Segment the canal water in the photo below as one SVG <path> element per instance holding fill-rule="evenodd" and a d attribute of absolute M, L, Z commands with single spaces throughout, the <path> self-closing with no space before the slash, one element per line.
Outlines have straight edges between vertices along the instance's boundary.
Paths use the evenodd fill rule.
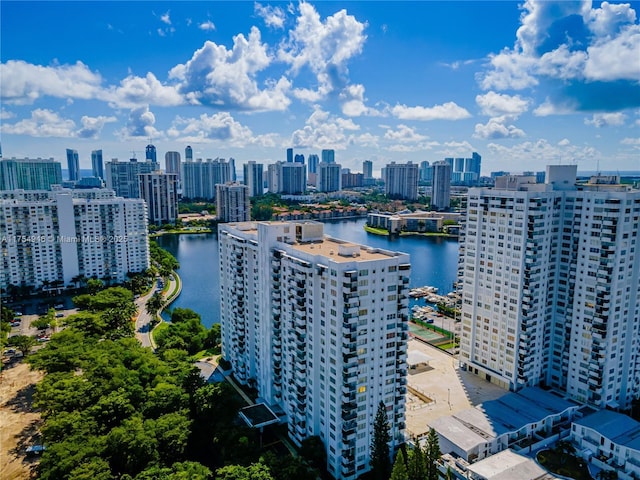
<path fill-rule="evenodd" d="M 428 285 L 437 287 L 440 294 L 445 294 L 452 291 L 456 276 L 458 256 L 458 240 L 439 237 L 388 237 L 369 234 L 362 229 L 367 219 L 360 218 L 327 222 L 323 225 L 325 234 L 337 238 L 384 249 L 408 253 L 411 259 L 411 288 Z M 216 234 L 183 234 L 181 235 L 165 235 L 157 239 L 159 245 L 173 254 L 180 263 L 179 274 L 183 282 L 182 293 L 170 307 L 190 308 L 200 314 L 204 325 L 208 327 L 219 321 L 218 245 Z"/>

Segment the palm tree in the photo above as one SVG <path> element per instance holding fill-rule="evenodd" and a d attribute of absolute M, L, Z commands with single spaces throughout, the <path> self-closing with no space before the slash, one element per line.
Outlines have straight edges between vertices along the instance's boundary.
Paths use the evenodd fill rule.
<path fill-rule="evenodd" d="M 146 310 L 148 314 L 155 318 L 157 314 L 165 305 L 165 300 L 160 292 L 155 292 L 150 299 L 146 302 Z"/>

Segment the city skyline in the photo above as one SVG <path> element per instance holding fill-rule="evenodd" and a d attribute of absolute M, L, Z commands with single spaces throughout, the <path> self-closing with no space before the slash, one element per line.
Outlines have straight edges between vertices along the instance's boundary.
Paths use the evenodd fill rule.
<path fill-rule="evenodd" d="M 195 158 L 234 157 L 239 165 L 252 160 L 265 164 L 286 160 L 286 148 L 306 155 L 334 148 L 336 163 L 360 172 L 364 160 L 373 160 L 376 175 L 388 162 L 435 162 L 448 157 L 467 157 L 475 150 L 483 156 L 483 175 L 496 170 L 543 170 L 546 164 L 577 164 L 579 171 L 640 170 L 640 45 L 639 2 L 622 3 L 482 2 L 410 2 L 401 4 L 382 2 L 317 2 L 313 3 L 121 2 L 40 2 L 2 2 L 1 131 L 5 157 L 53 158 L 63 163 L 67 147 L 78 151 L 82 170 L 91 168 L 91 150 L 104 150 L 104 160 L 142 158 L 150 138 L 160 155 L 192 145 Z M 60 32 L 61 22 L 73 22 L 73 30 Z"/>

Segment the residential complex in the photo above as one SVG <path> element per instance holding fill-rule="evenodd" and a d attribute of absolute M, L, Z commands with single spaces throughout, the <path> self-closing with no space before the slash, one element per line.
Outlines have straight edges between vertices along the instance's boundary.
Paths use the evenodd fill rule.
<path fill-rule="evenodd" d="M 128 272 L 145 271 L 149 266 L 146 205 L 142 199 L 126 199 L 114 196 L 114 192 L 106 189 L 76 190 L 58 189 L 54 191 L 13 191 L 0 193 L 0 227 L 1 249 L 0 288 L 20 287 L 39 288 L 50 286 L 68 287 L 81 277 L 106 279 L 118 282 L 124 281 Z"/>
<path fill-rule="evenodd" d="M 176 174 L 178 183 L 180 186 L 181 176 L 181 160 L 180 153 L 176 151 L 169 151 L 165 153 L 165 169 L 166 173 L 171 173 Z"/>
<path fill-rule="evenodd" d="M 640 357 L 638 343 L 640 336 L 640 263 L 638 233 L 640 229 L 640 191 L 619 184 L 617 177 L 594 177 L 586 184 L 576 184 L 576 166 L 547 166 L 546 184 L 537 184 L 535 176 L 504 176 L 496 178 L 496 188 L 469 189 L 466 225 L 460 243 L 460 286 L 463 300 L 460 360 L 463 367 L 514 392 L 527 386 L 544 385 L 563 391 L 571 398 L 600 408 L 629 409 L 632 399 L 640 397 Z"/>
<path fill-rule="evenodd" d="M 451 182 L 455 184 L 474 185 L 478 182 L 481 174 L 481 157 L 477 152 L 473 152 L 471 158 L 446 158 L 443 160 L 451 166 Z"/>
<path fill-rule="evenodd" d="M 243 165 L 243 174 L 244 184 L 249 187 L 249 196 L 254 197 L 262 195 L 264 192 L 264 182 L 263 177 L 264 165 L 260 163 L 256 163 L 255 161 L 250 161 Z"/>
<path fill-rule="evenodd" d="M 216 185 L 225 183 L 233 180 L 232 169 L 232 163 L 223 159 L 218 158 L 205 160 L 197 159 L 193 161 L 188 160 L 182 164 L 182 182 L 183 196 L 190 199 L 199 199 L 210 200 L 215 199 L 216 191 Z"/>
<path fill-rule="evenodd" d="M 250 220 L 250 212 L 249 187 L 238 183 L 226 182 L 228 183 L 216 185 L 216 212 L 218 221 L 223 222 L 242 222 Z"/>
<path fill-rule="evenodd" d="M 326 163 L 322 162 L 318 165 L 317 188 L 319 192 L 331 192 L 340 191 L 342 187 L 341 182 L 341 175 L 342 165 L 335 163 Z"/>
<path fill-rule="evenodd" d="M 140 198 L 144 199 L 147 205 L 147 210 L 149 223 L 159 225 L 170 223 L 175 223 L 178 215 L 178 210 L 177 175 L 174 173 L 165 173 L 161 171 L 156 171 L 152 173 L 139 174 L 139 186 Z"/>
<path fill-rule="evenodd" d="M 100 180 L 105 180 L 103 154 L 102 149 L 98 150 L 93 150 L 91 153 L 92 175 L 95 177 L 102 179 Z"/>
<path fill-rule="evenodd" d="M 326 447 L 328 471 L 336 478 L 350 480 L 369 470 L 374 418 L 380 401 L 386 405 L 390 427 L 392 451 L 404 442 L 406 378 L 407 371 L 406 352 L 408 329 L 408 296 L 410 269 L 409 255 L 381 250 L 324 237 L 322 224 L 314 222 L 247 222 L 219 225 L 220 289 L 223 356 L 231 363 L 235 377 L 242 383 L 256 387 L 260 397 L 273 407 L 285 411 L 290 438 L 297 444 L 309 436 L 318 435 Z"/>
<path fill-rule="evenodd" d="M 43 159 L 39 158 L 35 159 L 24 158 L 18 159 L 14 158 L 8 159 L 4 158 L 0 160 L 0 190 L 14 190 L 18 189 L 29 190 L 50 190 L 52 185 L 60 185 L 62 182 L 62 175 L 61 164 L 51 159 Z"/>
<path fill-rule="evenodd" d="M 384 174 L 385 188 L 385 194 L 393 198 L 398 198 L 410 200 L 416 200 L 418 197 L 418 180 L 419 174 L 418 165 L 411 162 L 404 164 L 398 164 L 392 162 L 386 165 Z"/>
<path fill-rule="evenodd" d="M 69 181 L 78 181 L 80 177 L 79 156 L 77 150 L 70 149 L 66 149 L 66 154 L 68 170 L 68 177 Z"/>
<path fill-rule="evenodd" d="M 442 161 L 440 162 L 435 162 L 431 169 L 432 174 L 431 205 L 434 210 L 449 210 L 450 205 L 451 166 L 446 162 Z"/>
<path fill-rule="evenodd" d="M 116 195 L 125 198 L 140 198 L 139 180 L 138 176 L 141 174 L 147 174 L 156 171 L 157 164 L 151 161 L 138 162 L 134 157 L 127 162 L 121 162 L 117 159 L 113 159 L 106 163 L 106 184 L 107 188 L 114 190 Z"/>
<path fill-rule="evenodd" d="M 306 167 L 304 163 L 286 162 L 275 162 L 277 163 L 268 165 L 268 173 L 267 177 L 268 191 L 274 193 L 278 193 L 288 195 L 298 195 L 304 193 L 306 189 Z"/>

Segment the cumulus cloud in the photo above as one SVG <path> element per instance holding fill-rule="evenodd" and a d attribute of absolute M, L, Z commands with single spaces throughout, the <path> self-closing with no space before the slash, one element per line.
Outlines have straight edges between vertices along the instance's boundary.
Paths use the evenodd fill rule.
<path fill-rule="evenodd" d="M 421 141 L 427 139 L 428 137 L 424 135 L 417 133 L 415 129 L 403 124 L 399 124 L 396 129 L 389 129 L 384 133 L 384 138 L 389 140 L 396 141 L 404 143 L 413 143 Z"/>
<path fill-rule="evenodd" d="M 353 84 L 348 86 L 340 93 L 341 109 L 343 114 L 351 117 L 355 117 L 364 115 L 371 116 L 381 116 L 382 114 L 379 110 L 365 105 L 365 100 L 364 95 L 365 89 L 362 84 Z"/>
<path fill-rule="evenodd" d="M 291 146 L 298 148 L 331 148 L 339 150 L 345 149 L 348 145 L 359 144 L 361 141 L 369 143 L 373 140 L 370 135 L 359 135 L 355 133 L 361 128 L 350 119 L 341 118 L 321 109 L 318 105 L 307 119 L 303 128 L 294 131 L 291 137 Z"/>
<path fill-rule="evenodd" d="M 123 139 L 138 138 L 157 138 L 161 136 L 161 132 L 154 127 L 156 121 L 155 116 L 150 110 L 148 105 L 140 107 L 131 110 L 127 121 L 125 127 L 116 133 Z"/>
<path fill-rule="evenodd" d="M 8 119 L 15 118 L 15 113 L 8 111 L 3 108 L 0 111 L 0 119 L 4 120 Z"/>
<path fill-rule="evenodd" d="M 517 138 L 524 137 L 525 135 L 524 131 L 512 125 L 506 125 L 506 117 L 496 117 L 491 119 L 485 124 L 475 124 L 474 138 L 490 139 L 513 138 Z"/>
<path fill-rule="evenodd" d="M 176 106 L 185 104 L 185 100 L 178 91 L 176 86 L 170 85 L 164 85 L 156 78 L 154 74 L 149 72 L 145 77 L 139 77 L 131 75 L 127 77 L 120 82 L 120 86 L 112 88 L 102 96 L 115 106 L 129 108 L 140 105 L 149 104 L 161 106 Z"/>
<path fill-rule="evenodd" d="M 632 138 L 628 137 L 623 139 L 622 139 L 620 143 L 625 145 L 629 145 L 640 146 L 640 137 L 636 138 Z"/>
<path fill-rule="evenodd" d="M 558 142 L 559 147 L 560 146 L 566 146 L 570 144 L 571 142 L 566 138 L 565 138 Z"/>
<path fill-rule="evenodd" d="M 588 162 L 592 163 L 597 158 L 602 158 L 600 152 L 589 146 L 582 147 L 569 144 L 565 146 L 553 145 L 543 138 L 536 141 L 528 141 L 510 146 L 493 143 L 487 144 L 487 150 L 486 157 L 501 159 L 503 161 L 507 161 L 513 165 L 513 169 L 517 171 L 525 165 L 530 165 L 534 160 L 541 170 L 547 165 L 560 163 L 567 164 L 578 162 L 584 164 Z M 510 169 L 507 165 L 506 169 Z"/>
<path fill-rule="evenodd" d="M 285 14 L 282 8 L 268 5 L 264 6 L 259 3 L 255 3 L 254 10 L 257 15 L 262 18 L 266 25 L 269 27 L 280 29 L 284 27 L 285 18 Z"/>
<path fill-rule="evenodd" d="M 486 89 L 523 89 L 533 87 L 543 82 L 552 82 L 552 88 L 558 90 L 558 94 L 549 99 L 549 104 L 557 104 L 557 107 L 541 109 L 539 114 L 552 114 L 570 108 L 574 110 L 619 110 L 640 105 L 640 94 L 627 94 L 637 88 L 640 77 L 640 62 L 637 57 L 640 50 L 640 26 L 637 22 L 636 14 L 629 4 L 613 5 L 605 1 L 597 8 L 592 8 L 591 2 L 552 2 L 536 0 L 527 0 L 522 7 L 521 26 L 517 31 L 514 46 L 489 56 L 490 68 L 480 78 L 481 86 Z"/>
<path fill-rule="evenodd" d="M 298 5 L 299 13 L 295 28 L 290 31 L 288 38 L 283 41 L 278 50 L 278 58 L 285 63 L 290 64 L 292 73 L 296 74 L 306 67 L 316 75 L 318 83 L 318 94 L 322 97 L 334 91 L 339 91 L 346 86 L 348 82 L 347 78 L 348 74 L 347 63 L 350 59 L 361 52 L 366 38 L 364 31 L 367 24 L 359 22 L 354 16 L 346 14 L 346 10 L 341 10 L 322 21 L 319 14 L 311 4 L 302 2 Z"/>
<path fill-rule="evenodd" d="M 404 105 L 396 105 L 391 109 L 391 113 L 397 118 L 405 120 L 420 120 L 424 121 L 439 120 L 459 120 L 471 117 L 471 114 L 465 109 L 452 102 L 448 102 L 441 105 L 436 105 L 432 107 L 427 107 L 419 106 L 411 107 Z"/>
<path fill-rule="evenodd" d="M 517 95 L 513 96 L 498 93 L 491 91 L 483 95 L 476 95 L 476 103 L 480 106 L 481 110 L 484 115 L 493 116 L 505 115 L 518 116 L 527 111 L 529 105 L 529 101 Z"/>
<path fill-rule="evenodd" d="M 585 125 L 591 125 L 597 128 L 608 126 L 617 126 L 624 125 L 626 117 L 626 115 L 618 112 L 619 113 L 605 113 L 593 114 L 591 118 L 585 119 Z"/>
<path fill-rule="evenodd" d="M 205 42 L 204 46 L 195 52 L 190 60 L 171 69 L 169 77 L 179 83 L 179 91 L 191 104 L 203 104 L 223 109 L 264 110 L 284 110 L 290 103 L 287 93 L 292 85 L 284 76 L 277 80 L 269 80 L 261 90 L 256 79 L 258 73 L 270 66 L 272 59 L 268 52 L 267 45 L 262 43 L 260 31 L 253 26 L 247 39 L 242 33 L 233 37 L 233 46 L 229 51 L 225 46 L 209 41 Z"/>
<path fill-rule="evenodd" d="M 214 31 L 216 28 L 215 24 L 210 20 L 206 20 L 208 21 L 203 22 L 198 25 L 198 28 L 204 31 Z"/>
<path fill-rule="evenodd" d="M 1 131 L 6 134 L 25 135 L 36 137 L 54 137 L 69 138 L 75 136 L 75 123 L 70 119 L 63 118 L 56 113 L 48 109 L 36 109 L 31 112 L 30 118 L 21 120 L 13 124 L 2 122 Z"/>
<path fill-rule="evenodd" d="M 78 138 L 97 138 L 101 132 L 105 124 L 115 122 L 117 121 L 116 117 L 112 116 L 100 116 L 96 117 L 82 116 L 81 121 L 83 127 L 76 132 Z"/>
<path fill-rule="evenodd" d="M 60 65 L 46 66 L 30 64 L 21 60 L 10 60 L 0 65 L 0 76 L 2 80 L 0 87 L 0 98 L 7 104 L 31 104 L 38 99 L 44 96 L 50 96 L 60 98 L 83 99 L 92 99 L 100 94 L 102 79 L 100 75 L 91 71 L 86 65 L 80 62 L 70 65 Z"/>
<path fill-rule="evenodd" d="M 170 13 L 168 10 L 167 12 L 163 14 L 160 16 L 160 20 L 164 23 L 168 25 L 171 25 Z"/>

